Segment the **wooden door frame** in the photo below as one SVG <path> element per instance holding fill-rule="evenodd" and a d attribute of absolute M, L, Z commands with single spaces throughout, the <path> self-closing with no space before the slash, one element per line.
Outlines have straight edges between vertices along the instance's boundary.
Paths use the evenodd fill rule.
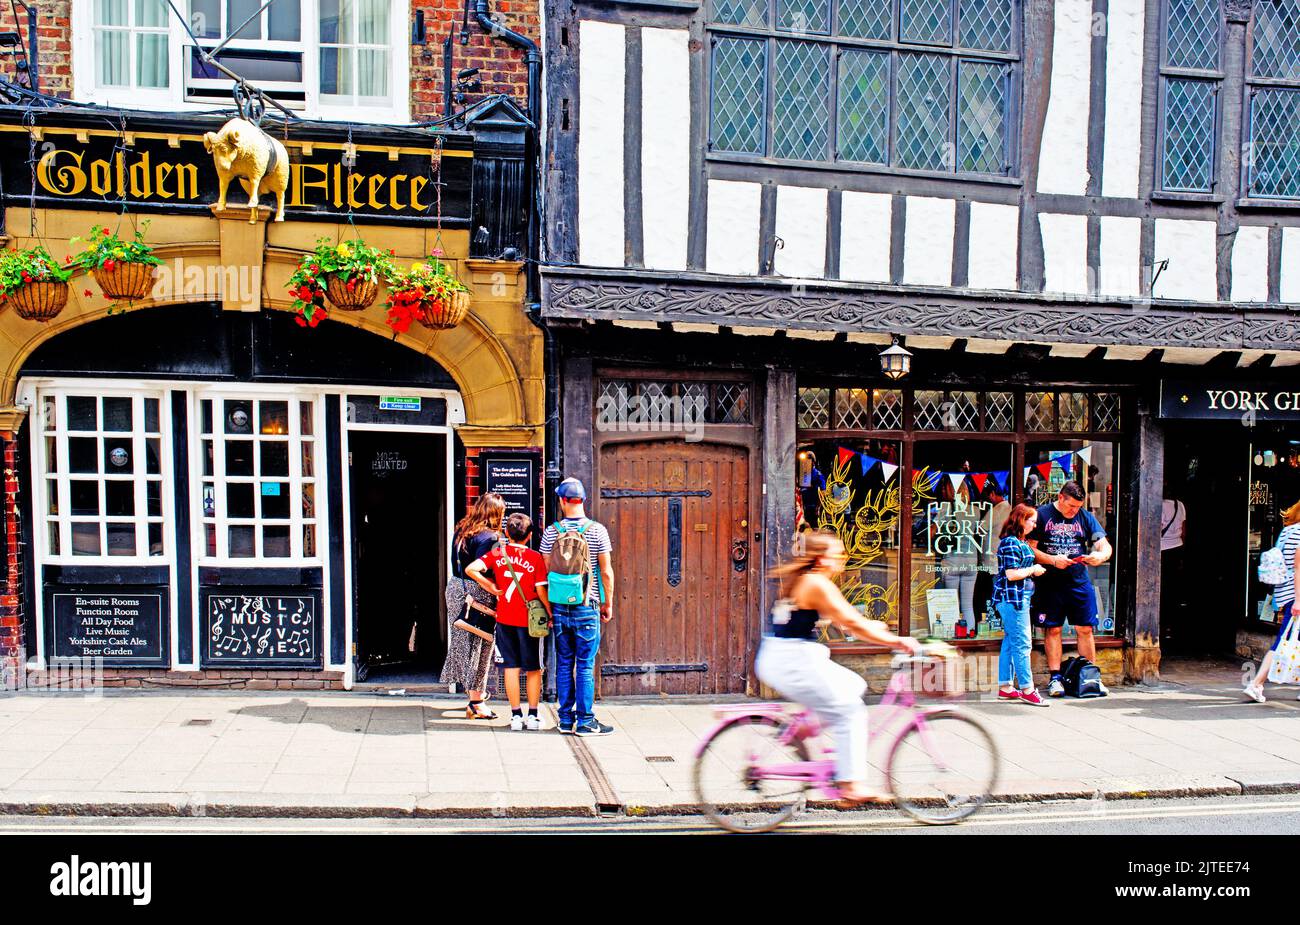
<path fill-rule="evenodd" d="M 599 504 L 602 454 L 606 447 L 635 443 L 685 443 L 681 433 L 646 432 L 610 433 L 596 428 L 596 405 L 602 382 L 608 379 L 728 382 L 746 383 L 751 386 L 750 424 L 701 424 L 701 437 L 692 444 L 729 446 L 745 450 L 749 469 L 748 517 L 750 534 L 760 534 L 761 540 L 751 541 L 746 583 L 748 605 L 743 616 L 744 623 L 746 678 L 745 693 L 753 694 L 758 690 L 752 670 L 762 623 L 756 610 L 761 603 L 763 565 L 768 538 L 765 534 L 762 512 L 763 460 L 759 416 L 765 406 L 765 385 L 759 376 L 747 371 L 701 371 L 667 367 L 624 368 L 611 365 L 593 367 L 589 416 L 592 438 L 591 482 L 587 505 L 588 516 L 601 521 Z M 601 679 L 597 673 L 596 682 L 598 695 Z"/>

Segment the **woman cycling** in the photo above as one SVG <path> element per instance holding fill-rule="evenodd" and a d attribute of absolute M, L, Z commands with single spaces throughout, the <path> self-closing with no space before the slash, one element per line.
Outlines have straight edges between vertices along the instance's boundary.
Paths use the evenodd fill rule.
<path fill-rule="evenodd" d="M 846 557 L 842 542 L 833 533 L 818 531 L 797 535 L 793 560 L 773 571 L 780 583 L 779 599 L 773 609 L 771 633 L 763 638 L 756 660 L 756 674 L 763 683 L 816 713 L 830 734 L 835 744 L 837 783 L 844 801 L 852 803 L 884 802 L 867 788 L 867 710 L 862 698 L 867 686 L 862 677 L 829 659 L 829 649 L 818 643 L 818 622 L 823 620 L 856 637 L 916 653 L 920 647 L 916 640 L 891 634 L 884 623 L 867 619 L 846 600 L 832 579 L 844 569 Z"/>

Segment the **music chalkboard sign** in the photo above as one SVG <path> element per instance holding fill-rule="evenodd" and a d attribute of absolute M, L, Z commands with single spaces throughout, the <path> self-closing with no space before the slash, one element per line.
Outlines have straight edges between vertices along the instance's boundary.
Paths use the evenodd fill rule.
<path fill-rule="evenodd" d="M 530 456 L 489 456 L 482 459 L 483 489 L 485 493 L 495 492 L 502 495 L 505 501 L 507 515 L 517 512 L 525 513 L 531 518 L 537 519 L 537 460 Z"/>
<path fill-rule="evenodd" d="M 316 594 L 259 593 L 255 590 L 241 589 L 240 593 L 206 591 L 204 595 L 204 610 L 206 625 L 203 665 L 207 667 L 223 665 L 237 667 L 320 667 L 320 649 L 319 600 Z"/>
<path fill-rule="evenodd" d="M 51 593 L 48 599 L 52 618 L 51 655 L 56 658 L 102 657 L 105 666 L 131 667 L 164 665 L 166 652 L 166 612 L 164 592 L 139 593 L 115 587 Z"/>

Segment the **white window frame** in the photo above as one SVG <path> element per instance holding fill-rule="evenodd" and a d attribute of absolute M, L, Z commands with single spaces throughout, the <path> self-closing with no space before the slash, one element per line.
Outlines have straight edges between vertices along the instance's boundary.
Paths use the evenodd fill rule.
<path fill-rule="evenodd" d="M 378 124 L 397 124 L 410 122 L 410 53 L 409 40 L 410 0 L 391 0 L 389 15 L 389 79 L 390 97 L 388 105 L 372 105 L 363 101 L 355 105 L 342 105 L 320 94 L 319 0 L 302 0 L 301 48 L 303 53 L 303 88 L 305 99 L 300 113 L 304 118 L 337 121 L 359 121 Z M 71 20 L 73 96 L 76 101 L 133 109 L 201 112 L 231 108 L 231 101 L 212 103 L 186 100 L 184 91 L 191 40 L 176 16 L 169 13 L 169 88 L 158 90 L 98 86 L 96 80 L 94 34 L 94 0 L 72 0 Z M 229 48 L 298 49 L 299 43 L 273 42 L 269 40 L 233 40 Z M 178 8 L 188 12 L 188 0 L 177 0 Z"/>
<path fill-rule="evenodd" d="M 323 502 L 327 484 L 323 472 L 324 455 L 327 451 L 324 428 L 324 396 L 320 391 L 218 386 L 194 389 L 191 395 L 192 444 L 191 471 L 192 522 L 195 527 L 192 544 L 194 562 L 204 567 L 245 568 L 255 565 L 270 567 L 315 567 L 324 565 L 322 534 L 327 525 Z M 229 401 L 289 402 L 289 474 L 285 476 L 259 476 L 261 436 L 256 415 L 250 423 L 250 441 L 254 449 L 254 476 L 228 476 L 225 472 L 225 433 L 218 403 Z M 225 517 L 228 485 L 245 483 L 255 486 L 264 481 L 289 482 L 289 520 Z M 302 475 L 301 448 L 304 442 L 296 402 L 312 401 L 312 434 L 307 439 L 312 443 L 313 473 L 309 478 Z M 291 556 L 271 557 L 261 555 L 263 528 L 288 525 Z M 253 527 L 255 556 L 229 556 L 229 529 L 232 525 Z M 302 486 L 309 481 L 314 487 L 314 518 L 304 518 L 302 510 Z M 203 434 L 202 401 L 213 400 L 213 434 Z M 303 526 L 311 522 L 316 553 L 308 557 L 302 553 Z M 204 475 L 204 443 L 210 439 L 213 445 L 213 475 Z M 214 515 L 204 514 L 204 488 L 210 481 L 214 488 Z M 210 523 L 216 530 L 216 555 L 209 554 L 205 529 Z M 254 504 L 258 507 L 260 492 L 254 489 Z"/>
<path fill-rule="evenodd" d="M 173 463 L 171 410 L 166 390 L 104 388 L 88 382 L 85 386 L 66 382 L 56 386 L 37 386 L 33 401 L 33 425 L 30 429 L 32 469 L 33 537 L 40 563 L 54 565 L 137 567 L 142 566 L 170 566 L 174 559 Z M 70 396 L 94 398 L 97 403 L 98 429 L 75 434 L 99 441 L 106 437 L 131 438 L 134 457 L 141 469 L 128 478 L 134 483 L 134 515 L 113 517 L 107 513 L 105 481 L 128 481 L 127 477 L 105 478 L 112 473 L 100 472 L 95 479 L 100 486 L 99 515 L 72 515 L 70 502 L 71 480 L 90 480 L 91 473 L 77 474 L 69 471 L 66 399 Z M 147 484 L 151 479 L 147 469 L 146 437 L 143 408 L 146 397 L 159 401 L 159 478 L 161 498 L 162 555 L 152 556 L 148 554 L 148 524 L 160 520 L 147 514 Z M 129 432 L 107 432 L 102 429 L 102 397 L 121 397 L 133 399 L 133 429 Z M 108 555 L 106 525 L 111 522 L 132 522 L 136 528 L 136 555 Z M 99 523 L 101 530 L 101 552 L 97 555 L 73 555 L 71 530 L 73 523 Z M 46 430 L 45 400 L 52 397 L 57 403 L 59 416 L 55 432 Z M 48 471 L 45 450 L 45 437 L 56 438 L 57 472 Z M 50 521 L 56 522 L 59 532 L 59 554 L 49 553 Z M 49 514 L 51 482 L 60 500 L 58 516 Z"/>

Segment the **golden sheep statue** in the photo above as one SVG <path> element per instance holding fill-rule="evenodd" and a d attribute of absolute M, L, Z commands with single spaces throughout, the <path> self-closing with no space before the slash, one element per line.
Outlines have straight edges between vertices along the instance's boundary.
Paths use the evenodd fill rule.
<path fill-rule="evenodd" d="M 278 202 L 274 221 L 284 221 L 284 204 L 289 175 L 289 158 L 284 145 L 250 122 L 239 118 L 228 121 L 217 133 L 209 132 L 204 135 L 204 148 L 212 154 L 219 179 L 218 209 L 225 209 L 228 186 L 232 178 L 238 178 L 249 195 L 250 223 L 256 223 L 258 202 L 260 193 L 275 193 Z"/>

